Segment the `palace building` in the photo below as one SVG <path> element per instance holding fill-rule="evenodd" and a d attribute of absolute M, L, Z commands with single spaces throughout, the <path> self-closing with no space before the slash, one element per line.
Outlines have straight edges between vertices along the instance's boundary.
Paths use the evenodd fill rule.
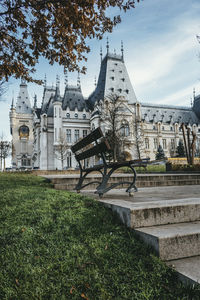
<path fill-rule="evenodd" d="M 123 53 L 123 47 L 121 54 L 110 53 L 107 44 L 107 53 L 101 61 L 99 76 L 95 89 L 91 95 L 87 98 L 83 97 L 79 76 L 76 86 L 69 85 L 67 76 L 65 83 L 65 89 L 62 96 L 57 78 L 55 87 L 48 86 L 45 78 L 44 89 L 41 107 L 37 107 L 37 100 L 35 96 L 34 107 L 31 107 L 27 84 L 22 80 L 19 93 L 15 107 L 13 100 L 10 111 L 10 125 L 13 145 L 12 162 L 13 168 L 38 168 L 42 170 L 51 170 L 71 168 L 77 168 L 77 163 L 70 149 L 73 144 L 81 138 L 85 136 L 92 130 L 100 126 L 105 134 L 108 129 L 108 125 L 106 119 L 106 113 L 109 103 L 109 98 L 116 96 L 121 100 L 121 112 L 118 118 L 118 124 L 123 136 L 125 137 L 123 145 L 120 145 L 127 159 L 135 159 L 139 157 L 148 157 L 153 161 L 159 145 L 163 148 L 166 157 L 170 157 L 175 155 L 177 146 L 182 137 L 182 132 L 180 127 L 182 123 L 186 124 L 197 135 L 196 146 L 196 152 L 199 157 L 200 150 L 200 96 L 194 96 L 193 106 L 187 107 L 149 104 L 138 102 L 125 65 Z M 95 162 L 87 161 L 88 166 Z M 137 152 L 140 146 L 140 153 Z"/>

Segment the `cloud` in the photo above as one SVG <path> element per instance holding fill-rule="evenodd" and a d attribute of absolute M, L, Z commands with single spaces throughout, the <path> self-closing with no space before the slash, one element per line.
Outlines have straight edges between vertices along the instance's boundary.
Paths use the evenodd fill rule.
<path fill-rule="evenodd" d="M 194 85 L 190 85 L 174 93 L 172 93 L 163 98 L 158 99 L 154 101 L 154 103 L 174 105 L 174 104 L 184 106 L 189 106 L 189 105 L 191 102 L 192 90 L 193 92 Z"/>
<path fill-rule="evenodd" d="M 180 61 L 184 59 L 184 56 L 198 48 L 198 45 L 196 40 L 195 33 L 198 29 L 199 21 L 197 20 L 190 21 L 192 22 L 187 21 L 184 23 L 180 22 L 176 24 L 173 32 L 169 32 L 163 36 L 161 34 L 158 41 L 157 34 L 154 38 L 153 36 L 151 42 L 145 43 L 135 51 L 134 56 L 136 59 L 129 63 L 130 77 L 134 79 L 134 84 L 140 86 L 140 85 L 144 86 L 150 82 L 154 82 L 164 77 L 170 76 L 170 72 L 175 68 Z M 131 55 L 133 58 L 133 53 L 127 57 L 127 61 L 131 61 Z"/>

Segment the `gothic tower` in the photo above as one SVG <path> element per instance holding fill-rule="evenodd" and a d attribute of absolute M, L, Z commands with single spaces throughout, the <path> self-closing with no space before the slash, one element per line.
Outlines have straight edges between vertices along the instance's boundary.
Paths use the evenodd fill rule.
<path fill-rule="evenodd" d="M 30 169 L 32 166 L 33 141 L 33 114 L 27 88 L 27 84 L 22 80 L 20 85 L 20 89 L 15 108 L 14 104 L 14 100 L 13 98 L 10 113 L 10 127 L 12 138 L 12 167 L 19 169 Z"/>

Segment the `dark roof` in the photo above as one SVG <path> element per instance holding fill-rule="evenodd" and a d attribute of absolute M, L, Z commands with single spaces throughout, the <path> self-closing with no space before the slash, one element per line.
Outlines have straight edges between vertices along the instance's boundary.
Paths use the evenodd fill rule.
<path fill-rule="evenodd" d="M 116 94 L 122 96 L 131 104 L 137 101 L 132 85 L 130 81 L 129 76 L 124 63 L 123 56 L 119 55 L 108 53 L 104 58 L 102 62 L 101 61 L 101 66 L 98 80 L 96 88 L 94 92 L 88 97 L 89 106 L 93 108 L 95 103 L 99 101 L 112 94 Z"/>
<path fill-rule="evenodd" d="M 186 123 L 192 124 L 190 125 L 200 123 L 200 121 L 197 117 L 192 108 L 188 107 L 175 106 L 151 104 L 141 103 L 141 107 L 142 119 L 146 121 L 147 122 L 153 122 L 158 123 L 156 122 L 171 123 L 183 123 L 188 124 Z"/>
<path fill-rule="evenodd" d="M 37 118 L 40 119 L 41 109 L 42 108 L 36 108 L 35 111 Z"/>
<path fill-rule="evenodd" d="M 84 107 L 86 111 L 89 111 L 89 109 L 84 98 L 82 94 L 81 87 L 79 86 L 71 86 L 67 85 L 65 89 L 64 98 L 63 96 L 62 103 L 62 109 L 65 110 L 67 109 L 67 106 L 71 111 L 75 111 L 76 106 L 78 111 L 83 111 Z"/>
<path fill-rule="evenodd" d="M 47 111 L 49 107 L 50 103 L 50 99 L 52 99 L 55 94 L 56 90 L 56 88 L 54 87 L 45 86 L 43 94 L 43 96 L 41 110 L 41 114 L 42 114 L 46 113 L 47 115 Z"/>

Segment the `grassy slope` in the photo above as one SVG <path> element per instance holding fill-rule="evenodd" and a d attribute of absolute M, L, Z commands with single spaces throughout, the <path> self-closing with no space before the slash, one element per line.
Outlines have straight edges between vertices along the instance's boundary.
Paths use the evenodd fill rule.
<path fill-rule="evenodd" d="M 98 202 L 85 197 L 63 191 L 55 191 L 50 185 L 40 178 L 29 175 L 5 174 L 0 174 L 0 299 L 107 299 L 199 299 L 200 290 L 186 288 L 180 285 L 176 279 L 175 274 L 171 271 L 153 255 L 151 250 L 137 240 L 132 232 L 120 224 L 116 216 Z"/>

